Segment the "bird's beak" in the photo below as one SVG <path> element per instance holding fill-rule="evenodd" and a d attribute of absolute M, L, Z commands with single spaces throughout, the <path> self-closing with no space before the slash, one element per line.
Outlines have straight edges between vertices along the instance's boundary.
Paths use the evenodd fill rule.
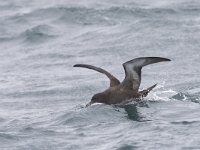
<path fill-rule="evenodd" d="M 87 107 L 93 104 L 95 102 L 90 101 L 85 107 Z"/>

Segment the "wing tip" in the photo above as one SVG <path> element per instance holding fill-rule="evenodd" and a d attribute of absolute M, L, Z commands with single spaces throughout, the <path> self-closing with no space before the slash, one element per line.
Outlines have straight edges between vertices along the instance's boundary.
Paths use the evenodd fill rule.
<path fill-rule="evenodd" d="M 165 61 L 171 61 L 171 59 L 165 58 L 161 58 Z"/>
<path fill-rule="evenodd" d="M 74 65 L 72 66 L 74 67 L 80 67 L 80 64 L 76 64 Z"/>
<path fill-rule="evenodd" d="M 160 60 L 157 62 L 167 61 L 171 61 L 171 59 L 162 57 L 140 57 L 133 59 L 126 62 L 121 65 L 125 66 L 127 64 L 132 62 L 136 60 L 143 59 L 155 59 Z"/>
<path fill-rule="evenodd" d="M 142 58 L 146 58 L 159 59 L 163 61 L 171 61 L 171 59 L 162 57 L 140 57 Z"/>

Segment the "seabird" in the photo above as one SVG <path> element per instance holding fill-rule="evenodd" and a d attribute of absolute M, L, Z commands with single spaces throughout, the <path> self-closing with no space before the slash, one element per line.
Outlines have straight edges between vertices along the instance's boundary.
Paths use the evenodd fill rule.
<path fill-rule="evenodd" d="M 91 69 L 97 71 L 106 75 L 110 80 L 110 87 L 104 91 L 100 93 L 95 94 L 92 98 L 90 102 L 85 107 L 89 106 L 94 103 L 116 104 L 125 103 L 135 99 L 136 101 L 139 98 L 147 96 L 148 94 L 157 84 L 154 85 L 144 90 L 140 91 L 139 92 L 139 88 L 141 81 L 141 71 L 144 66 L 155 63 L 166 61 L 170 61 L 170 59 L 159 57 L 139 57 L 141 58 L 136 58 L 132 60 L 125 62 L 123 65 L 125 72 L 125 79 L 121 82 L 114 76 L 112 74 L 105 70 L 101 68 L 94 66 L 86 64 L 77 64 L 73 66 L 76 67 L 81 67 Z"/>

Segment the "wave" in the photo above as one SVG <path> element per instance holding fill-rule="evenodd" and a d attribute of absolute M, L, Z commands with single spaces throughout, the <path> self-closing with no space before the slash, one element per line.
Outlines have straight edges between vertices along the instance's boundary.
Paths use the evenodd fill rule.
<path fill-rule="evenodd" d="M 185 93 L 179 92 L 181 93 L 178 93 L 173 96 L 172 95 L 172 99 L 185 101 L 189 101 L 197 103 L 200 103 L 200 93 L 194 94 Z"/>
<path fill-rule="evenodd" d="M 184 101 L 189 101 L 193 102 L 200 103 L 200 89 L 199 82 L 197 81 L 193 82 L 192 80 L 192 82 L 188 82 L 180 84 L 175 86 L 178 90 L 179 89 L 180 92 L 178 92 L 175 94 L 171 96 L 171 99 L 179 100 Z"/>
<path fill-rule="evenodd" d="M 131 7 L 127 7 L 123 6 L 119 7 L 113 7 L 97 9 L 93 8 L 83 7 L 75 7 L 59 6 L 55 6 L 53 7 L 41 8 L 22 14 L 17 14 L 13 16 L 10 17 L 10 20 L 14 20 L 16 22 L 20 22 L 37 20 L 50 21 L 55 23 L 60 22 L 66 23 L 69 24 L 90 25 L 115 25 L 119 23 L 124 20 L 127 20 L 139 18 L 146 18 L 150 17 L 151 18 L 156 16 L 165 15 L 171 15 L 176 14 L 179 12 L 175 9 L 171 8 L 149 8 Z"/>
<path fill-rule="evenodd" d="M 0 42 L 4 42 L 17 41 L 21 41 L 27 43 L 42 43 L 48 41 L 50 39 L 56 38 L 58 35 L 57 36 L 56 32 L 53 27 L 52 27 L 48 25 L 42 24 L 40 25 L 39 25 L 26 29 L 23 31 L 19 33 L 12 34 L 7 36 L 0 36 Z"/>
<path fill-rule="evenodd" d="M 176 100 L 185 101 L 189 101 L 197 103 L 200 103 L 200 92 L 196 93 L 188 93 L 187 91 L 185 92 L 178 92 L 171 89 L 167 90 L 160 90 L 150 93 L 148 97 L 146 98 L 145 99 L 145 100 L 150 101 L 167 101 Z"/>
<path fill-rule="evenodd" d="M 173 124 L 178 125 L 176 124 L 188 125 L 195 124 L 195 123 L 199 124 L 200 122 L 200 121 L 175 121 L 171 122 Z"/>
<path fill-rule="evenodd" d="M 176 10 L 172 9 L 155 8 L 149 9 L 142 8 L 126 7 L 113 7 L 102 9 L 98 9 L 82 7 L 59 7 L 55 8 L 49 8 L 42 10 L 43 13 L 47 13 L 49 11 L 56 12 L 60 12 L 60 17 L 57 19 L 61 22 L 62 22 L 70 24 L 91 25 L 107 25 L 107 26 L 119 24 L 123 21 L 130 21 L 131 19 L 146 18 L 151 18 L 155 16 L 166 14 L 174 14 L 178 13 Z"/>
<path fill-rule="evenodd" d="M 29 42 L 43 42 L 48 40 L 48 39 L 56 37 L 56 35 L 54 35 L 51 33 L 53 29 L 51 26 L 47 25 L 40 25 L 36 26 L 30 29 L 28 29 L 21 34 L 21 37 L 25 38 L 24 39 L 24 41 Z"/>
<path fill-rule="evenodd" d="M 120 110 L 114 106 L 113 107 L 109 105 L 101 104 L 95 104 L 87 108 L 85 108 L 85 105 L 81 105 L 75 108 L 73 108 L 64 112 L 63 111 L 53 120 L 52 121 L 52 125 L 58 125 L 77 126 L 91 126 L 91 124 L 94 124 L 96 127 L 96 123 L 99 124 L 107 122 L 111 122 L 112 123 L 117 122 L 120 120 L 125 120 L 131 115 L 127 115 L 127 113 L 123 108 L 119 108 Z M 130 112 L 131 114 L 134 110 Z"/>
<path fill-rule="evenodd" d="M 23 42 L 34 43 L 41 43 L 46 41 L 57 36 L 58 32 L 53 25 L 57 26 L 58 24 L 69 25 L 90 26 L 88 25 L 105 26 L 115 26 L 125 22 L 126 23 L 132 23 L 132 20 L 138 20 L 138 18 L 141 22 L 144 18 L 150 20 L 153 18 L 169 15 L 174 15 L 180 13 L 176 9 L 170 8 L 151 8 L 129 7 L 122 6 L 120 7 L 113 7 L 97 9 L 98 8 L 78 7 L 56 6 L 52 7 L 35 9 L 29 12 L 24 13 L 16 14 L 2 18 L 1 17 L 1 22 L 3 22 L 3 26 L 5 26 L 5 29 L 14 32 L 14 35 L 0 37 L 1 41 L 7 41 L 19 39 L 23 39 Z M 20 27 L 18 31 L 12 31 L 11 29 L 13 24 Z M 30 24 L 37 24 L 35 25 L 30 28 Z M 167 21 L 163 20 L 163 24 Z M 8 23 L 8 29 L 6 26 Z"/>
<path fill-rule="evenodd" d="M 18 98 L 29 97 L 49 97 L 58 96 L 56 95 L 62 96 L 66 94 L 66 89 L 48 89 L 46 90 L 41 90 L 29 91 L 29 90 L 21 92 L 17 91 L 15 91 L 11 93 L 1 93 L 2 95 L 7 96 Z"/>
<path fill-rule="evenodd" d="M 0 38 L 0 43 L 8 42 L 14 40 L 16 38 L 7 36 L 3 36 L 1 37 Z"/>

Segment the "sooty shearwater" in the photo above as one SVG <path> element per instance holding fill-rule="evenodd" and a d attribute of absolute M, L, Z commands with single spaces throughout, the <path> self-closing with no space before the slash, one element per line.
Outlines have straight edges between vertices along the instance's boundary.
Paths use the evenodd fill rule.
<path fill-rule="evenodd" d="M 125 62 L 123 65 L 125 72 L 125 79 L 121 82 L 114 76 L 112 74 L 105 70 L 101 68 L 86 64 L 77 64 L 73 66 L 76 67 L 82 67 L 94 70 L 104 74 L 110 79 L 110 87 L 104 91 L 100 93 L 95 94 L 92 98 L 90 102 L 85 106 L 89 106 L 94 103 L 116 104 L 119 104 L 128 102 L 131 100 L 138 100 L 138 98 L 144 97 L 148 95 L 148 94 L 157 84 L 154 85 L 144 90 L 140 91 L 139 92 L 139 88 L 141 81 L 141 71 L 144 66 L 155 63 L 166 61 L 170 61 L 170 59 L 159 57 L 139 57 L 141 58 L 136 58 L 132 60 Z"/>

